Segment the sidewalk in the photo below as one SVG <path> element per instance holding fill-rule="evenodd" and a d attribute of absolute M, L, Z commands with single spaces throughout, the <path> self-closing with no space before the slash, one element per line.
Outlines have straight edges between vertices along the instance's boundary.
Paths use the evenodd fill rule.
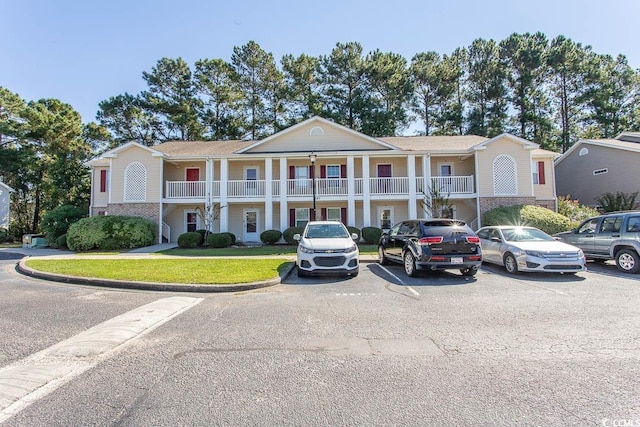
<path fill-rule="evenodd" d="M 209 284 L 205 285 L 199 284 L 165 283 L 112 280 L 97 278 L 88 278 L 49 273 L 32 269 L 25 265 L 26 260 L 37 258 L 62 259 L 69 258 L 98 259 L 155 258 L 165 257 L 180 258 L 175 256 L 159 254 L 156 253 L 178 246 L 174 244 L 158 244 L 114 255 L 89 255 L 85 254 L 79 255 L 74 252 L 47 248 L 0 248 L 0 256 L 13 254 L 18 256 L 12 257 L 7 257 L 3 259 L 20 259 L 16 267 L 17 271 L 28 276 L 44 280 L 84 285 L 125 289 L 148 290 L 178 292 L 200 292 L 204 293 L 227 292 L 238 292 L 272 286 L 279 284 L 290 275 L 295 268 L 296 254 L 284 255 L 210 257 L 199 257 L 200 259 L 241 258 L 257 258 L 261 259 L 268 258 L 283 258 L 288 260 L 292 263 L 279 277 L 265 281 L 241 284 L 225 285 Z M 360 256 L 360 263 L 377 262 L 377 256 L 370 254 Z"/>

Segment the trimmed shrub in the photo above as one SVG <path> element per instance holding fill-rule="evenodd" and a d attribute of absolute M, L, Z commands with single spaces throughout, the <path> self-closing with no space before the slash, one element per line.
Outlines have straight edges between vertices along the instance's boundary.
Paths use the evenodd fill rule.
<path fill-rule="evenodd" d="M 63 234 L 56 239 L 56 244 L 58 248 L 67 248 L 67 234 Z"/>
<path fill-rule="evenodd" d="M 201 229 L 194 231 L 200 233 L 202 237 L 202 241 L 198 244 L 201 245 L 205 242 L 205 240 L 207 235 L 207 230 L 205 229 Z"/>
<path fill-rule="evenodd" d="M 43 215 L 40 227 L 50 245 L 56 244 L 56 239 L 60 236 L 67 233 L 70 225 L 87 216 L 87 211 L 84 209 L 69 205 L 63 205 L 49 211 Z"/>
<path fill-rule="evenodd" d="M 574 228 L 578 226 L 580 222 L 589 218 L 599 216 L 600 212 L 593 208 L 586 206 L 580 204 L 578 200 L 571 200 L 570 196 L 562 197 L 558 197 L 558 213 L 567 217 L 568 217 L 571 222 L 571 228 Z"/>
<path fill-rule="evenodd" d="M 383 230 L 377 227 L 364 227 L 362 230 L 362 237 L 366 243 L 371 244 L 377 244 L 380 238 L 383 233 Z"/>
<path fill-rule="evenodd" d="M 296 234 L 302 234 L 305 228 L 301 227 L 291 227 L 287 229 L 282 233 L 285 241 L 289 244 L 295 244 L 299 243 L 297 241 L 292 238 Z"/>
<path fill-rule="evenodd" d="M 83 218 L 70 225 L 67 235 L 67 242 L 69 249 L 76 251 L 128 249 L 152 245 L 155 240 L 156 224 L 151 221 L 139 217 L 123 216 L 95 216 L 88 218 Z"/>
<path fill-rule="evenodd" d="M 282 232 L 278 230 L 266 230 L 260 234 L 260 239 L 264 244 L 271 245 L 275 244 L 276 242 L 280 240 L 282 236 Z"/>
<path fill-rule="evenodd" d="M 223 232 L 219 234 L 224 234 L 230 237 L 231 241 L 230 245 L 235 244 L 236 242 L 236 237 L 233 233 L 229 232 Z"/>
<path fill-rule="evenodd" d="M 194 248 L 197 246 L 201 245 L 204 240 L 203 235 L 198 231 L 193 232 L 189 232 L 181 234 L 178 238 L 178 246 L 181 248 Z"/>
<path fill-rule="evenodd" d="M 354 233 L 358 235 L 358 239 L 355 241 L 359 241 L 361 237 L 361 231 L 359 228 L 350 226 L 347 226 L 348 231 L 350 235 Z"/>
<path fill-rule="evenodd" d="M 530 226 L 535 227 L 551 235 L 559 232 L 566 231 L 571 229 L 571 221 L 565 216 L 557 213 L 546 208 L 530 205 L 515 205 L 492 209 L 484 214 L 482 221 L 482 226 L 499 225 L 513 225 Z"/>
<path fill-rule="evenodd" d="M 228 233 L 213 233 L 208 235 L 207 239 L 207 243 L 208 243 L 210 247 L 217 248 L 223 248 L 228 247 L 232 244 L 231 242 L 231 238 Z"/>

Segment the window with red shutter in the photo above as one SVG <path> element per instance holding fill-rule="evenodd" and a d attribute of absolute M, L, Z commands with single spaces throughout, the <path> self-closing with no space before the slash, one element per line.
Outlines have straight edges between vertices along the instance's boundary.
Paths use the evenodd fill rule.
<path fill-rule="evenodd" d="M 106 192 L 107 190 L 107 172 L 109 171 L 105 170 L 101 170 L 100 173 L 100 192 Z"/>

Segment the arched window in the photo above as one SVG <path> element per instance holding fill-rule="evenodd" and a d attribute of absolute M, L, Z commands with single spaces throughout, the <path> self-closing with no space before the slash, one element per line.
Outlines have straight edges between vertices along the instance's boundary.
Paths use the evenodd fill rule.
<path fill-rule="evenodd" d="M 589 152 L 588 148 L 584 147 L 582 148 L 581 148 L 579 152 L 579 156 L 583 156 L 588 154 Z"/>
<path fill-rule="evenodd" d="M 324 135 L 324 131 L 321 127 L 317 126 L 313 126 L 315 127 L 311 128 L 310 133 L 311 136 L 320 136 Z"/>
<path fill-rule="evenodd" d="M 494 195 L 518 195 L 517 174 L 517 169 L 516 162 L 510 155 L 503 154 L 496 157 L 493 162 L 493 169 L 494 191 Z"/>
<path fill-rule="evenodd" d="M 146 168 L 141 162 L 132 162 L 125 168 L 125 178 L 124 201 L 133 202 L 142 202 L 146 201 Z"/>

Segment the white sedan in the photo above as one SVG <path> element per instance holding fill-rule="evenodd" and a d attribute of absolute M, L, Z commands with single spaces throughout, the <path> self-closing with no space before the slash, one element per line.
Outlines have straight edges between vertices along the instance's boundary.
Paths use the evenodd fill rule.
<path fill-rule="evenodd" d="M 359 251 L 356 242 L 358 235 L 354 233 L 350 235 L 348 229 L 339 221 L 312 221 L 307 224 L 302 234 L 297 234 L 292 237 L 299 242 L 297 250 L 297 258 L 298 276 L 303 276 L 323 274 L 344 274 L 354 277 L 358 275 L 359 269 Z"/>
<path fill-rule="evenodd" d="M 483 261 L 503 266 L 507 272 L 514 274 L 521 271 L 532 272 L 551 272 L 572 274 L 586 270 L 586 259 L 582 250 L 574 246 L 556 240 L 549 235 L 534 227 L 516 226 L 487 226 L 478 230 L 477 234 L 480 239 L 483 255 Z"/>

